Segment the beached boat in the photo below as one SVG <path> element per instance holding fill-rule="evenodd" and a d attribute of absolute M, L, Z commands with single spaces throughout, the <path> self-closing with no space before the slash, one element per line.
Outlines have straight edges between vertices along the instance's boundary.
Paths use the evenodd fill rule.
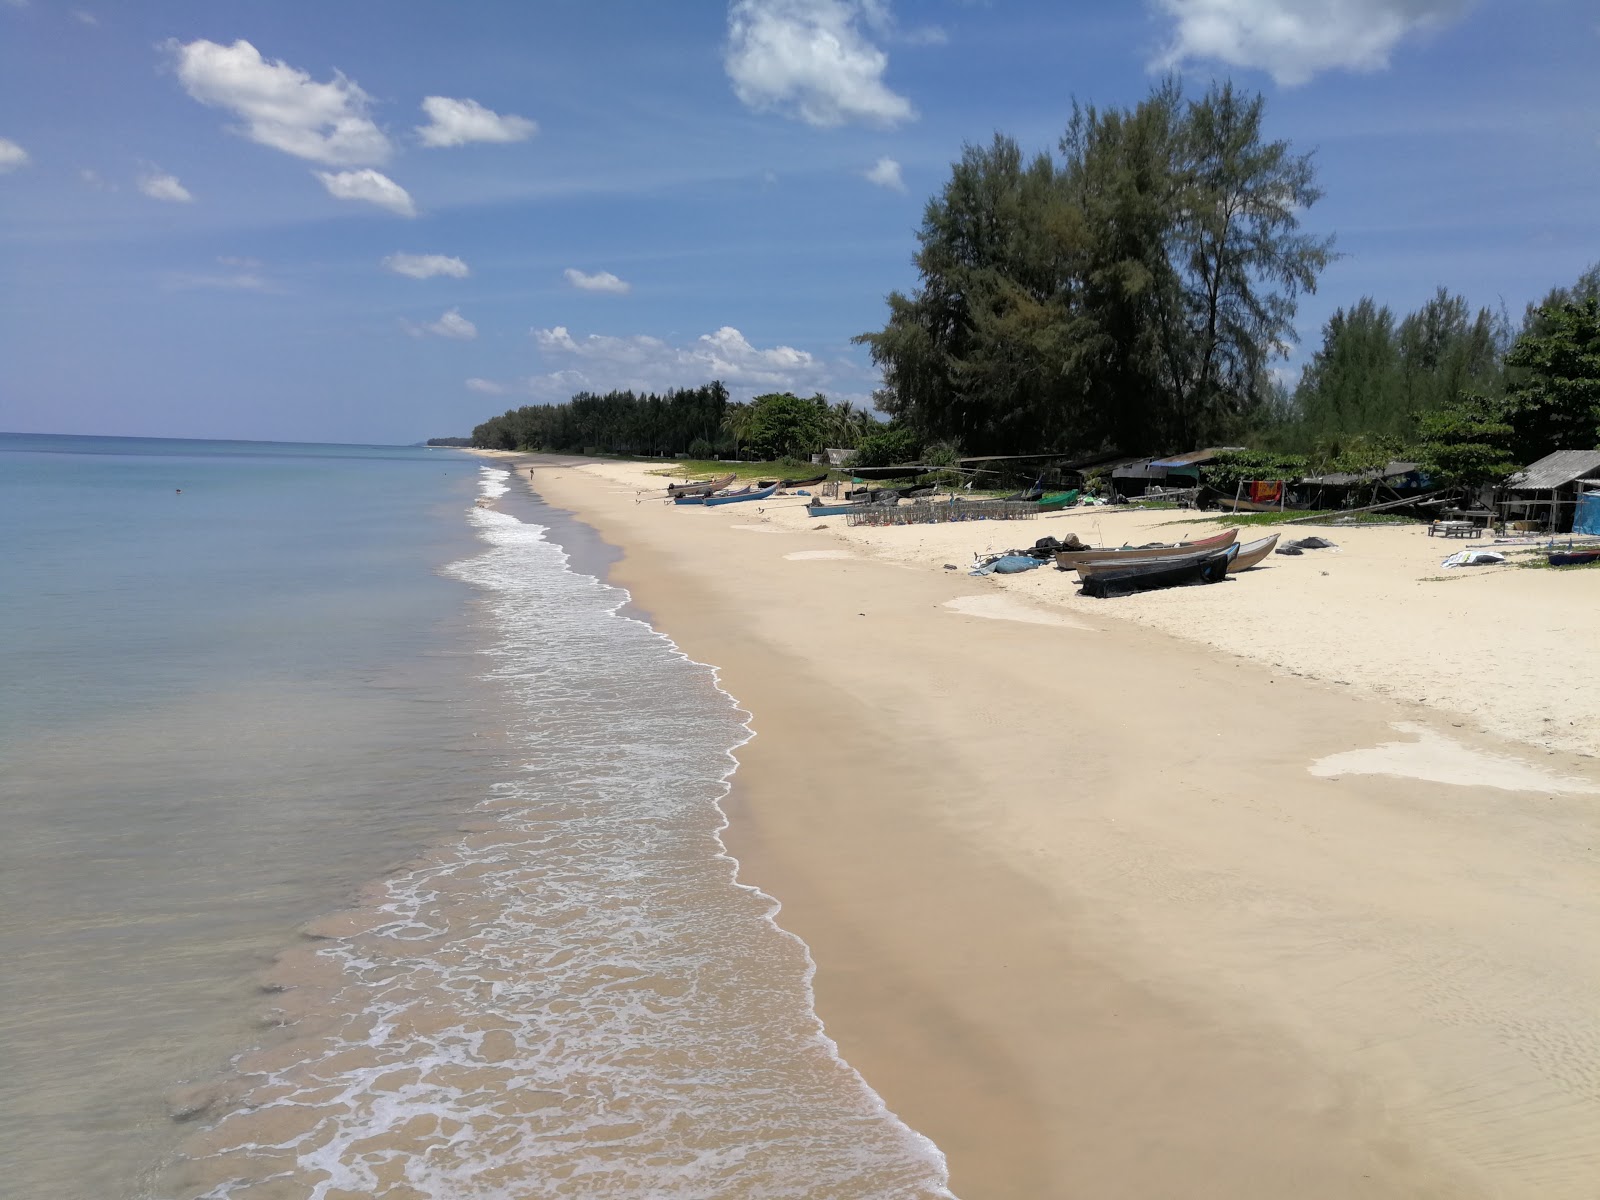
<path fill-rule="evenodd" d="M 1037 501 L 1040 511 L 1045 512 L 1061 511 L 1076 504 L 1080 494 L 1078 489 L 1064 492 L 1044 495 Z"/>
<path fill-rule="evenodd" d="M 779 481 L 779 488 L 784 489 L 813 486 L 826 482 L 828 478 L 827 472 L 808 478 L 787 478 Z"/>
<path fill-rule="evenodd" d="M 893 505 L 879 502 L 870 504 L 854 503 L 822 504 L 814 503 L 807 506 L 807 514 L 812 517 L 845 516 L 853 514 L 876 511 L 893 507 Z"/>
<path fill-rule="evenodd" d="M 1552 550 L 1549 554 L 1549 562 L 1551 566 L 1566 566 L 1590 564 L 1600 562 L 1600 547 L 1592 547 L 1560 551 Z"/>
<path fill-rule="evenodd" d="M 1235 573 L 1252 568 L 1267 558 L 1275 548 L 1280 536 L 1278 533 L 1239 546 L 1237 553 L 1230 562 L 1228 568 L 1229 573 Z"/>
<path fill-rule="evenodd" d="M 1234 544 L 1237 538 L 1237 529 L 1231 529 L 1215 536 L 1190 542 L 1180 542 L 1169 545 L 1151 547 L 1068 551 L 1058 551 L 1056 555 L 1057 567 L 1062 570 L 1074 570 L 1084 562 L 1131 562 L 1171 556 L 1189 551 L 1224 549 Z"/>
<path fill-rule="evenodd" d="M 774 483 L 768 487 L 747 489 L 732 493 L 707 497 L 704 502 L 706 506 L 713 506 L 731 503 L 761 500 L 772 496 L 778 491 L 778 484 Z"/>
<path fill-rule="evenodd" d="M 1238 554 L 1238 545 L 1231 545 L 1221 550 L 1207 550 L 1180 556 L 1129 563 L 1096 571 L 1083 578 L 1081 594 L 1098 598 L 1198 583 L 1214 583 L 1225 579 L 1230 561 Z"/>
<path fill-rule="evenodd" d="M 731 473 L 719 478 L 705 481 L 668 485 L 668 495 L 673 497 L 686 496 L 703 496 L 725 488 L 735 480 L 735 474 Z"/>

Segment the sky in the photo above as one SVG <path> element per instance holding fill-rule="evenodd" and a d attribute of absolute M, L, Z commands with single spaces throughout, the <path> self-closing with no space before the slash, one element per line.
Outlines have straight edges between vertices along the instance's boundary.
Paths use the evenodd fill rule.
<path fill-rule="evenodd" d="M 455 0 L 256 0 L 0 0 L 0 431 L 397 443 L 465 433 L 490 414 L 587 390 L 692 386 L 720 377 L 738 399 L 780 389 L 869 403 L 878 376 L 851 336 L 883 326 L 887 292 L 915 288 L 916 227 L 964 146 L 1004 131 L 1030 150 L 1054 149 L 1074 101 L 1132 106 L 1169 70 L 1195 92 L 1223 77 L 1267 97 L 1268 134 L 1314 153 L 1325 197 L 1303 216 L 1307 231 L 1335 234 L 1341 256 L 1299 308 L 1301 343 L 1278 367 L 1292 381 L 1332 311 L 1369 294 L 1403 313 L 1443 286 L 1514 315 L 1600 258 L 1600 11 L 1591 0 L 806 0 Z"/>

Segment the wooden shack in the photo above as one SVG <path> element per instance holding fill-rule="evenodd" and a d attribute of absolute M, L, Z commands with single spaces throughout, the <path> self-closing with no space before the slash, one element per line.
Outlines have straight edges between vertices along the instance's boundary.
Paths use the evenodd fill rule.
<path fill-rule="evenodd" d="M 1502 490 L 1498 505 L 1502 519 L 1508 529 L 1540 533 L 1565 533 L 1573 531 L 1575 515 L 1583 482 L 1600 476 L 1600 450 L 1564 450 L 1550 454 L 1513 475 Z"/>

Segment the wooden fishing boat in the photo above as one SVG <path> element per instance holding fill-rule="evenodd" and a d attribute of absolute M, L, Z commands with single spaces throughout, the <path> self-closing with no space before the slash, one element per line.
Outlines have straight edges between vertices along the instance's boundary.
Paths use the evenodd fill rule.
<path fill-rule="evenodd" d="M 1551 566 L 1562 566 L 1581 565 L 1600 562 L 1600 547 L 1592 547 L 1558 551 L 1554 550 L 1549 553 L 1549 562 Z"/>
<path fill-rule="evenodd" d="M 1214 583 L 1225 579 L 1230 561 L 1238 554 L 1238 545 L 1232 545 L 1220 550 L 1204 550 L 1186 555 L 1123 564 L 1088 575 L 1083 580 L 1081 595 L 1099 598 L 1197 583 Z"/>
<path fill-rule="evenodd" d="M 878 511 L 893 506 L 882 502 L 865 504 L 859 503 L 821 504 L 814 501 L 806 510 L 810 517 L 845 516 L 857 513 Z"/>
<path fill-rule="evenodd" d="M 704 481 L 680 484 L 669 484 L 667 490 L 670 497 L 706 495 L 725 488 L 735 480 L 736 474 L 730 473 L 722 477 Z"/>
<path fill-rule="evenodd" d="M 707 497 L 704 502 L 708 506 L 712 506 L 738 502 L 762 500 L 772 496 L 778 491 L 778 484 L 775 483 L 765 488 L 744 489 L 739 492 Z"/>
<path fill-rule="evenodd" d="M 1165 546 L 1138 548 L 1107 549 L 1072 551 L 1058 551 L 1056 556 L 1057 567 L 1062 570 L 1074 570 L 1084 562 L 1131 562 L 1171 556 L 1189 551 L 1224 549 L 1235 544 L 1238 532 L 1236 528 L 1215 536 L 1190 542 L 1180 542 Z"/>
<path fill-rule="evenodd" d="M 1077 503 L 1080 493 L 1077 489 L 1066 492 L 1047 494 L 1039 498 L 1037 502 L 1040 512 L 1049 512 L 1060 511 Z"/>
<path fill-rule="evenodd" d="M 828 478 L 827 472 L 808 478 L 787 478 L 779 481 L 779 488 L 784 489 L 813 486 L 826 482 Z"/>
<path fill-rule="evenodd" d="M 1267 558 L 1276 547 L 1280 534 L 1273 534 L 1269 536 L 1239 546 L 1237 553 L 1229 563 L 1228 568 L 1229 573 L 1235 573 L 1252 568 Z"/>

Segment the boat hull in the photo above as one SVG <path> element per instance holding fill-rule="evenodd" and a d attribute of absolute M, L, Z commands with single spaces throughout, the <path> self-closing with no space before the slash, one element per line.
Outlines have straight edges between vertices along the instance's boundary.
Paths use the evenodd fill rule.
<path fill-rule="evenodd" d="M 1209 538 L 1167 546 L 1143 548 L 1089 550 L 1079 551 L 1058 551 L 1056 557 L 1058 569 L 1073 570 L 1086 563 L 1126 563 L 1166 557 L 1208 549 L 1224 549 L 1236 543 L 1238 530 L 1233 529 Z"/>
<path fill-rule="evenodd" d="M 707 507 L 727 504 L 763 500 L 772 496 L 778 491 L 778 485 L 774 484 L 768 487 L 746 492 L 722 496 L 715 496 L 707 497 L 704 502 Z"/>
<path fill-rule="evenodd" d="M 1225 579 L 1231 561 L 1237 552 L 1237 545 L 1222 549 L 1166 559 L 1148 560 L 1094 573 L 1084 578 L 1081 593 L 1086 596 L 1101 598 L 1199 583 L 1215 583 Z"/>
<path fill-rule="evenodd" d="M 1273 534 L 1267 537 L 1239 546 L 1238 552 L 1229 563 L 1228 568 L 1229 573 L 1235 573 L 1255 567 L 1269 556 L 1275 550 L 1280 534 Z"/>

